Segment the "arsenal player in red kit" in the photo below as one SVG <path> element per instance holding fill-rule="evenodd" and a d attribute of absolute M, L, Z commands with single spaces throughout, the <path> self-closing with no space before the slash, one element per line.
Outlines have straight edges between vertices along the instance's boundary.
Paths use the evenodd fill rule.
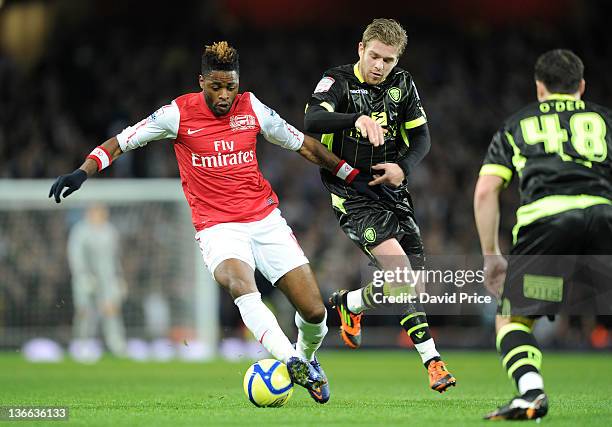
<path fill-rule="evenodd" d="M 297 130 L 249 92 L 238 93 L 239 79 L 238 52 L 224 41 L 205 47 L 199 84 L 203 91 L 182 95 L 133 126 L 128 127 L 93 150 L 78 170 L 57 178 L 49 193 L 57 202 L 77 190 L 88 177 L 102 170 L 123 153 L 144 146 L 152 140 L 172 139 L 180 173 L 183 190 L 192 212 L 192 219 L 205 264 L 217 282 L 231 294 L 246 326 L 272 355 L 286 364 L 293 381 L 307 389 L 314 400 L 322 404 L 329 400 L 330 392 L 326 376 L 314 354 L 327 333 L 326 312 L 315 277 L 298 243 L 278 208 L 278 198 L 259 170 L 256 155 L 256 136 L 261 132 L 267 141 L 298 153 L 312 162 L 330 171 L 362 192 L 374 197 L 367 184 L 371 179 L 326 150 L 321 143 Z M 284 334 L 272 312 L 263 304 L 254 279 L 255 268 L 284 293 L 296 309 L 295 322 L 299 332 L 295 348 Z"/>

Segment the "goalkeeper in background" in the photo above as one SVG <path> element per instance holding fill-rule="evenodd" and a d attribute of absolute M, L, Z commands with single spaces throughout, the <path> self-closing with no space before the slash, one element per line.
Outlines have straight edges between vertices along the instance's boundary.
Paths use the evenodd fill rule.
<path fill-rule="evenodd" d="M 101 316 L 103 334 L 108 349 L 116 356 L 124 356 L 126 347 L 125 331 L 121 313 L 121 308 L 125 295 L 125 286 L 122 276 L 120 262 L 120 240 L 118 232 L 108 219 L 109 215 L 108 209 L 102 205 L 96 204 L 89 207 L 84 218 L 71 228 L 68 240 L 68 258 L 72 279 L 73 302 L 75 311 L 73 321 L 73 338 L 81 343 L 92 338 L 96 335 L 98 320 Z"/>

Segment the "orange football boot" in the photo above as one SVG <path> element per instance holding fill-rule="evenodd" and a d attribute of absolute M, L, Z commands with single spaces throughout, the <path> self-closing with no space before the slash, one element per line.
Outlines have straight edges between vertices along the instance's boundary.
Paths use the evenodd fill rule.
<path fill-rule="evenodd" d="M 427 369 L 429 374 L 430 384 L 431 389 L 442 393 L 452 386 L 456 386 L 456 380 L 454 377 L 447 369 L 444 362 L 440 360 L 432 360 Z"/>
<path fill-rule="evenodd" d="M 355 314 L 348 309 L 347 304 L 347 290 L 341 290 L 333 293 L 329 300 L 332 307 L 336 309 L 340 317 L 341 322 L 340 331 L 341 336 L 345 344 L 352 349 L 356 349 L 360 347 L 361 343 L 361 320 L 362 314 Z"/>

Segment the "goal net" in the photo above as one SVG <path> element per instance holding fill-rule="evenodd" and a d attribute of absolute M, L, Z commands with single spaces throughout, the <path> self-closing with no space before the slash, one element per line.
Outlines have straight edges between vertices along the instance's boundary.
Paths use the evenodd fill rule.
<path fill-rule="evenodd" d="M 21 349 L 27 343 L 41 339 L 57 344 L 58 348 L 67 349 L 74 340 L 75 293 L 74 272 L 70 269 L 69 237 L 77 225 L 85 221 L 92 205 L 104 207 L 118 238 L 118 262 L 121 296 L 120 309 L 128 341 L 126 348 L 137 358 L 182 356 L 198 360 L 214 356 L 218 339 L 218 288 L 206 270 L 196 243 L 190 213 L 182 192 L 179 180 L 167 179 L 129 180 L 89 180 L 83 189 L 57 204 L 47 196 L 52 180 L 0 180 L 0 349 Z M 96 336 L 102 338 L 102 314 L 98 312 Z M 105 255 L 93 252 L 81 254 L 85 257 L 100 258 Z M 105 235 L 93 236 L 89 238 L 105 240 Z"/>

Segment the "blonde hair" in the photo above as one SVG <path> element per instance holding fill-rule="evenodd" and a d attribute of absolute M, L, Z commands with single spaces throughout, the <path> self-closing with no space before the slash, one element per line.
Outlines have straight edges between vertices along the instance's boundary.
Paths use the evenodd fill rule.
<path fill-rule="evenodd" d="M 387 45 L 398 47 L 398 55 L 401 56 L 407 44 L 407 35 L 405 30 L 395 19 L 376 18 L 366 28 L 362 36 L 362 43 L 366 46 L 368 42 L 375 39 Z"/>

